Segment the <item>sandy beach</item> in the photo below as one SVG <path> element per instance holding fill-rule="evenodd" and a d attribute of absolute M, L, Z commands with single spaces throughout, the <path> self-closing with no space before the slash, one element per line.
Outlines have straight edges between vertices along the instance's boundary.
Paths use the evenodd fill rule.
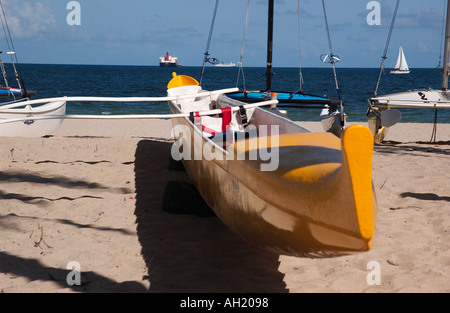
<path fill-rule="evenodd" d="M 378 293 L 393 292 L 450 292 L 450 124 L 437 124 L 437 143 L 430 143 L 433 124 L 400 123 L 391 128 L 383 144 L 374 146 L 373 178 L 378 204 L 378 213 L 374 245 L 369 252 L 332 258 L 313 259 L 277 255 L 251 246 L 235 235 L 216 218 L 167 213 L 161 209 L 166 183 L 176 180 L 190 182 L 186 172 L 169 168 L 171 122 L 166 120 L 126 121 L 80 121 L 66 120 L 54 135 L 42 138 L 0 138 L 0 293 L 45 292 L 165 292 L 275 293 L 358 292 Z M 81 274 L 81 286 L 68 284 L 68 278 L 77 278 L 70 273 L 77 265 Z M 379 266 L 379 282 L 370 280 L 374 264 Z M 303 124 L 312 130 L 321 130 L 320 123 L 308 122 Z"/>

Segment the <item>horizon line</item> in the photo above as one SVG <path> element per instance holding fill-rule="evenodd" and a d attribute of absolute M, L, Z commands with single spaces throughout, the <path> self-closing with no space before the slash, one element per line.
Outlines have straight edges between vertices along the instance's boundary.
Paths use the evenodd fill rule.
<path fill-rule="evenodd" d="M 77 66 L 118 66 L 127 67 L 125 66 L 134 67 L 150 67 L 165 68 L 158 65 L 128 64 L 100 64 L 78 63 L 40 63 L 26 62 L 22 62 L 17 65 L 44 65 Z M 344 67 L 337 67 L 337 69 L 380 69 L 380 67 L 367 67 L 349 66 Z M 304 66 L 300 69 L 331 69 L 331 67 L 319 66 Z M 183 66 L 171 68 L 169 67 L 165 69 L 183 68 L 183 67 L 187 68 L 202 67 L 202 65 L 181 65 Z M 289 66 L 274 66 L 273 68 L 298 69 L 301 67 Z M 441 69 L 441 67 L 411 67 L 410 69 Z M 230 69 L 239 68 L 239 66 L 222 68 L 224 67 L 217 67 L 209 65 L 205 67 L 211 68 Z M 265 66 L 243 66 L 243 68 L 265 68 Z M 8 62 L 4 62 L 4 64 L 13 64 Z M 387 67 L 384 69 L 391 69 L 391 67 Z"/>

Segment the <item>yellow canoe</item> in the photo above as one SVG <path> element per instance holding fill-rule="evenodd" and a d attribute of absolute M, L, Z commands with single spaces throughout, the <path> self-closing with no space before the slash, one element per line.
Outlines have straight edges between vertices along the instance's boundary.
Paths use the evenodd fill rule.
<path fill-rule="evenodd" d="M 205 93 L 194 79 L 176 76 L 169 84 L 168 96 L 183 96 L 194 93 L 198 96 L 169 102 L 172 113 L 192 113 L 190 118 L 173 119 L 174 133 L 177 139 L 172 149 L 172 155 L 182 159 L 186 169 L 203 198 L 220 219 L 234 232 L 254 244 L 281 254 L 300 255 L 331 256 L 369 250 L 374 236 L 377 209 L 372 180 L 373 135 L 367 127 L 357 124 L 346 129 L 341 139 L 330 133 L 314 133 L 286 118 L 260 108 L 242 109 L 242 103 L 219 94 Z M 224 135 L 213 132 L 214 127 L 219 128 L 227 113 L 225 108 L 241 106 L 241 110 L 231 112 L 231 120 Z M 221 115 L 203 116 L 194 112 L 205 112 L 218 108 L 225 109 Z"/>

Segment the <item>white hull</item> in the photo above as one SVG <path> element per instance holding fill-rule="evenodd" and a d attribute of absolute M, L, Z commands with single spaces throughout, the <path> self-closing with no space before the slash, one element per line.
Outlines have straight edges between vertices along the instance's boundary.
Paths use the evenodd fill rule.
<path fill-rule="evenodd" d="M 15 137 L 40 137 L 51 134 L 61 126 L 63 119 L 35 120 L 32 118 L 35 117 L 50 115 L 65 115 L 66 109 L 66 102 L 64 101 L 51 102 L 37 107 L 32 107 L 26 106 L 26 100 L 23 104 L 23 107 L 7 109 L 2 109 L 0 106 L 0 121 L 3 121 L 7 119 L 14 119 L 26 117 L 30 118 L 25 121 L 19 121 L 8 123 L 4 123 L 0 124 L 0 136 Z"/>
<path fill-rule="evenodd" d="M 373 107 L 398 108 L 414 108 L 437 109 L 450 109 L 450 94 L 439 90 L 426 89 L 428 90 L 412 90 L 405 92 L 398 93 L 381 96 L 379 97 L 371 98 L 370 101 Z"/>
<path fill-rule="evenodd" d="M 391 69 L 390 74 L 409 74 L 410 72 L 410 70 L 392 70 Z"/>
<path fill-rule="evenodd" d="M 450 93 L 439 90 L 426 89 L 428 90 L 414 90 L 386 95 L 369 99 L 370 105 L 374 110 L 370 109 L 367 116 L 369 125 L 369 127 L 374 135 L 374 139 L 377 144 L 381 143 L 387 134 L 389 127 L 401 120 L 401 114 L 396 109 L 408 108 L 421 109 L 450 109 Z M 395 122 L 389 121 L 391 118 Z"/>
<path fill-rule="evenodd" d="M 236 67 L 236 64 L 234 63 L 220 63 L 213 66 L 217 67 Z"/>
<path fill-rule="evenodd" d="M 338 111 L 333 111 L 335 112 L 330 111 L 329 107 L 327 105 L 321 112 L 320 117 L 320 121 L 321 119 L 322 126 L 325 132 L 329 132 L 334 134 L 340 138 L 346 126 L 347 117 L 345 113 L 343 117 L 343 119 L 345 120 L 341 121 L 341 113 Z"/>

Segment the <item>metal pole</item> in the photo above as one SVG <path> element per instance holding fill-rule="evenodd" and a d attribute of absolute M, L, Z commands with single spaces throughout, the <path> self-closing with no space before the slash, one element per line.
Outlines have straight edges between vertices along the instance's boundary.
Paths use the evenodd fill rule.
<path fill-rule="evenodd" d="M 447 91 L 448 86 L 449 64 L 450 41 L 450 0 L 448 0 L 447 3 L 447 11 L 446 24 L 446 28 L 444 45 L 444 55 L 442 77 L 442 89 L 443 91 Z"/>
<path fill-rule="evenodd" d="M 208 62 L 209 50 L 210 45 L 213 31 L 214 26 L 217 12 L 219 1 L 220 0 L 216 0 L 215 9 L 214 7 L 214 12 L 211 24 L 209 35 L 203 61 L 201 74 L 200 77 L 200 85 L 202 84 L 202 80 L 204 75 L 206 62 Z"/>
<path fill-rule="evenodd" d="M 273 73 L 272 68 L 272 63 L 273 41 L 273 26 L 274 4 L 274 0 L 269 0 L 268 15 L 268 32 L 267 53 L 267 60 L 266 81 L 266 91 L 271 91 L 272 87 L 272 77 Z"/>

